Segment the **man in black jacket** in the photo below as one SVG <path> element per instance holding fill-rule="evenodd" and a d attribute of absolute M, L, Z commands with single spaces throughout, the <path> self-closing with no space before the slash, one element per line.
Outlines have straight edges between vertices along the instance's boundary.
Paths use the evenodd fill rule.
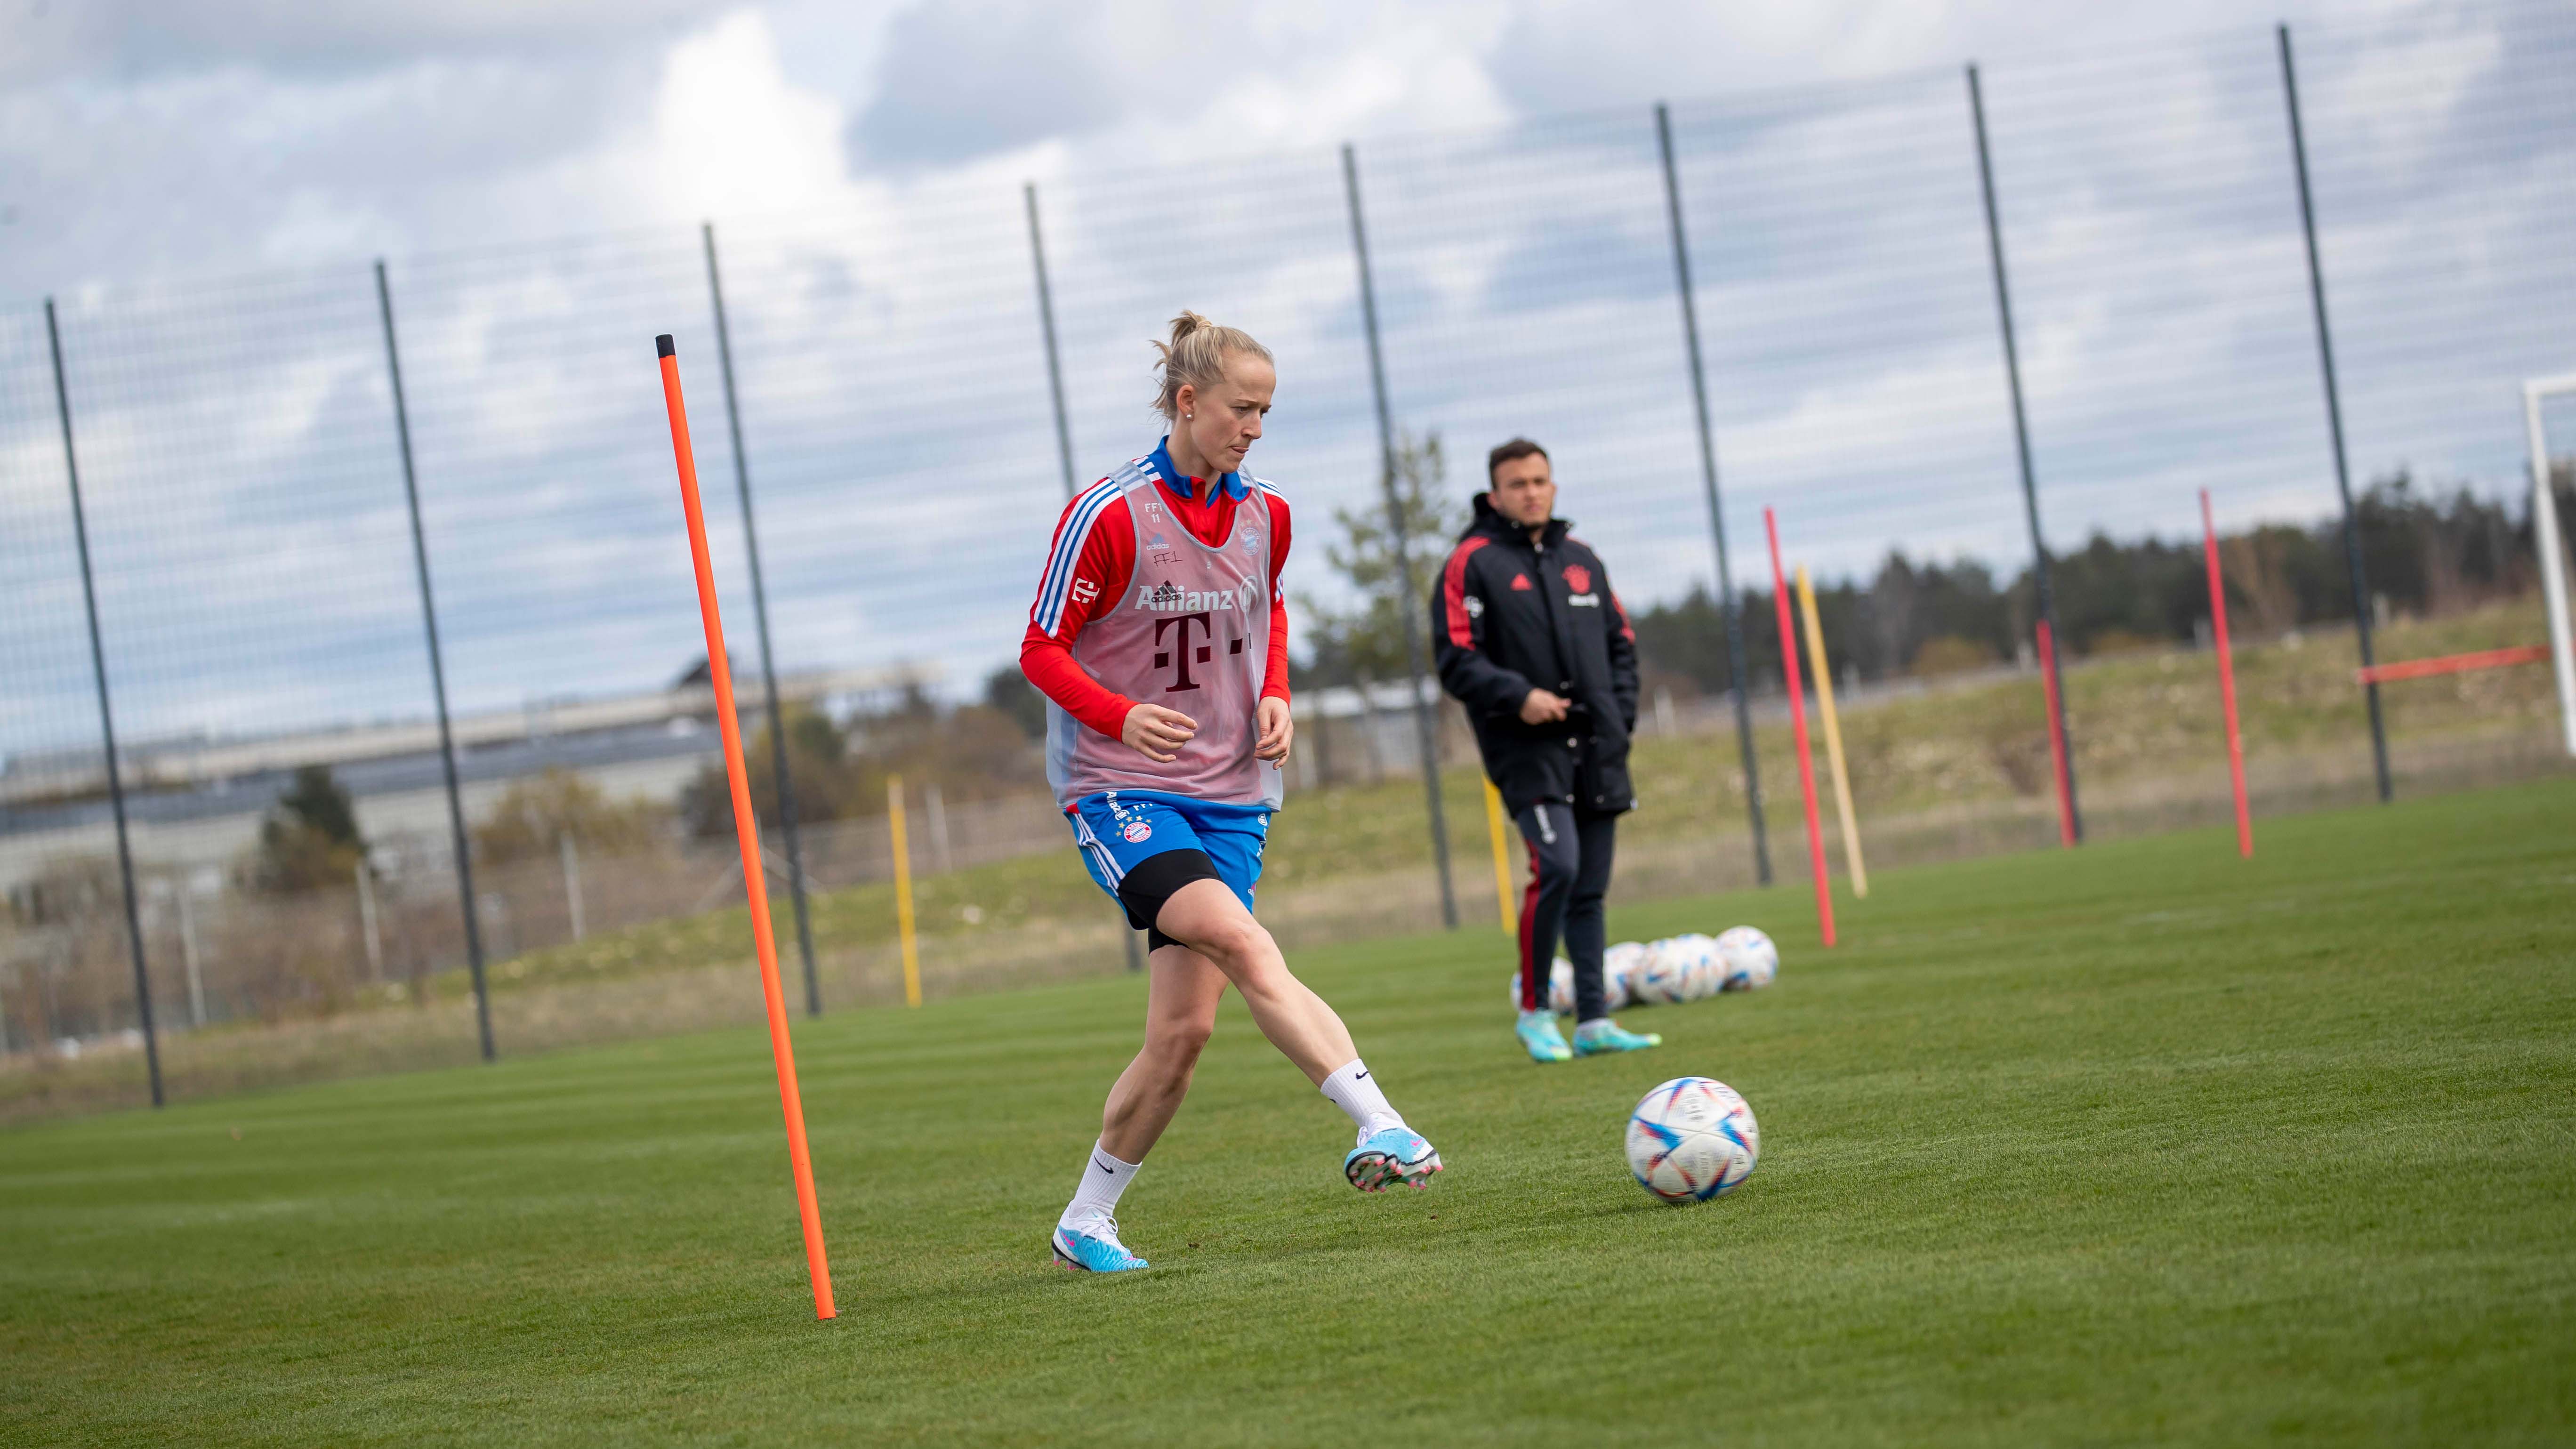
<path fill-rule="evenodd" d="M 1519 927 L 1520 1009 L 1517 1035 L 1535 1061 L 1655 1047 L 1661 1037 L 1627 1032 L 1608 1018 L 1603 990 L 1604 900 L 1612 868 L 1616 818 L 1635 805 L 1626 763 L 1640 694 L 1634 634 L 1598 557 L 1553 516 L 1556 488 L 1548 455 L 1537 443 L 1516 437 L 1489 455 L 1489 490 L 1473 499 L 1474 519 L 1444 566 L 1430 609 L 1441 683 L 1467 708 L 1487 771 L 1530 849 L 1531 875 Z M 1578 1028 L 1569 1048 L 1547 1006 L 1548 978 L 1560 930 L 1573 965 Z"/>

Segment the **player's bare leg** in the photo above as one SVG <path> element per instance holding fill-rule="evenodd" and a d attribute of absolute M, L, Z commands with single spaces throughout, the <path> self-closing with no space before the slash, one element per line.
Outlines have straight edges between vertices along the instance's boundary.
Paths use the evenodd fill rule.
<path fill-rule="evenodd" d="M 1125 1248 L 1114 1215 L 1117 1202 L 1184 1099 L 1199 1057 L 1213 1029 L 1218 1003 L 1226 987 L 1226 976 L 1203 957 L 1183 946 L 1156 949 L 1149 959 L 1148 1020 L 1144 1046 L 1113 1085 L 1104 1108 L 1102 1133 L 1092 1152 L 1075 1195 L 1061 1215 L 1052 1241 L 1056 1260 L 1066 1267 L 1093 1272 L 1116 1272 L 1144 1268 L 1148 1263 Z"/>
<path fill-rule="evenodd" d="M 1347 1029 L 1333 1010 L 1290 972 L 1276 943 L 1228 887 L 1214 879 L 1199 879 L 1180 888 L 1164 904 L 1155 923 L 1160 930 L 1214 965 L 1242 994 L 1256 1024 L 1266 1038 L 1318 1085 L 1358 1054 Z"/>
<path fill-rule="evenodd" d="M 1217 880 L 1199 879 L 1184 885 L 1165 901 L 1156 919 L 1157 928 L 1212 963 L 1241 994 L 1261 1032 L 1355 1122 L 1359 1144 L 1345 1161 L 1346 1176 L 1363 1191 L 1374 1191 L 1399 1180 L 1420 1188 L 1442 1167 L 1437 1153 L 1396 1114 L 1358 1054 L 1346 1027 L 1329 1006 L 1290 972 L 1273 938 L 1227 886 Z"/>
<path fill-rule="evenodd" d="M 1224 974 L 1201 954 L 1184 946 L 1170 945 L 1153 950 L 1149 958 L 1148 1019 L 1144 1046 L 1112 1086 L 1104 1111 L 1101 1146 L 1119 1159 L 1140 1163 L 1174 1117 L 1189 1087 L 1198 1059 L 1213 1030 L 1218 1004 L 1228 982 Z"/>

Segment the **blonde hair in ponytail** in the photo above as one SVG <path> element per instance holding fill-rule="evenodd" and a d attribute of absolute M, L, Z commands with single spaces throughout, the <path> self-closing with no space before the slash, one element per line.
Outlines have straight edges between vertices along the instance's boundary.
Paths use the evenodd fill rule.
<path fill-rule="evenodd" d="M 1152 406 L 1168 421 L 1178 418 L 1177 391 L 1186 384 L 1203 390 L 1223 380 L 1225 359 L 1234 354 L 1250 354 L 1272 362 L 1269 350 L 1241 329 L 1217 325 L 1193 311 L 1184 310 L 1171 321 L 1169 342 L 1153 342 L 1160 356 L 1155 368 L 1158 375 L 1158 392 Z"/>

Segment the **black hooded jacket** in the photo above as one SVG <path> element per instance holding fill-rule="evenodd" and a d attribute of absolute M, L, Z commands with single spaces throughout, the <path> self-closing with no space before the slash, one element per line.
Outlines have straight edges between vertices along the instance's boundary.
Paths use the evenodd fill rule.
<path fill-rule="evenodd" d="M 1481 492 L 1473 500 L 1474 518 L 1442 569 L 1429 609 L 1442 686 L 1466 707 L 1488 773 L 1514 817 L 1535 802 L 1564 802 L 1595 813 L 1620 813 L 1635 805 L 1627 764 L 1640 693 L 1634 632 L 1599 559 L 1560 519 L 1549 521 L 1534 544 L 1528 530 L 1500 516 Z M 1532 688 L 1545 688 L 1572 701 L 1566 719 L 1531 726 L 1519 714 Z"/>

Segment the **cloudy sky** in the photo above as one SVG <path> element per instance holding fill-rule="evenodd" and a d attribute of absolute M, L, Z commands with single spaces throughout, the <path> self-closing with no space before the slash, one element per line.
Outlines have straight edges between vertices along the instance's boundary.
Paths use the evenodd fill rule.
<path fill-rule="evenodd" d="M 348 6 L 268 0 L 4 0 L 0 18 L 0 210 L 12 227 L 0 252 L 0 295 L 19 300 L 92 282 L 342 263 L 352 258 L 818 206 L 884 184 L 962 170 L 1008 184 L 1089 158 L 1197 164 L 1364 138 L 1946 65 L 2092 52 L 2245 28 L 2244 8 L 2220 0 L 2072 7 L 2035 0 L 1853 0 L 1801 6 L 1609 5 L 1553 0 L 1392 5 L 1191 3 L 703 4 L 690 0 L 395 0 Z M 2365 3 L 2290 5 L 2283 19 L 2347 18 L 2399 8 Z"/>
<path fill-rule="evenodd" d="M 388 258 L 454 691 L 468 709 L 654 686 L 696 648 L 647 341 L 678 334 L 710 486 L 733 480 L 697 224 L 717 224 L 781 662 L 794 668 L 934 660 L 960 690 L 1008 657 L 1061 492 L 1020 185 L 1040 188 L 1079 468 L 1088 477 L 1151 444 L 1141 340 L 1183 304 L 1250 326 L 1282 355 L 1281 411 L 1255 463 L 1302 506 L 1293 587 L 1329 595 L 1330 510 L 1369 500 L 1376 448 L 1337 143 L 1357 142 L 1396 414 L 1469 462 L 1512 431 L 1550 442 L 1576 516 L 1635 603 L 1678 595 L 1713 572 L 1649 105 L 1672 101 L 1737 577 L 1765 571 L 1760 510 L 1777 508 L 1790 552 L 1829 573 L 1866 569 L 1891 546 L 2017 566 L 2027 556 L 1961 63 L 1981 60 L 2049 541 L 2190 527 L 2204 485 L 2229 519 L 2318 517 L 2334 500 L 2272 33 L 2218 0 L 2126 6 L 1860 1 L 1805 6 L 952 4 L 707 6 L 670 0 L 310 4 L 0 0 L 0 612 L 27 623 L 0 644 L 0 754 L 80 739 L 91 707 L 41 301 L 59 298 L 114 679 L 134 733 L 247 732 L 422 712 L 426 696 L 371 259 Z M 2519 457 L 2512 380 L 2574 368 L 2576 24 L 2556 5 L 2292 4 L 2356 467 L 2507 489 Z M 711 494 L 739 646 L 748 632 L 739 509 Z"/>

